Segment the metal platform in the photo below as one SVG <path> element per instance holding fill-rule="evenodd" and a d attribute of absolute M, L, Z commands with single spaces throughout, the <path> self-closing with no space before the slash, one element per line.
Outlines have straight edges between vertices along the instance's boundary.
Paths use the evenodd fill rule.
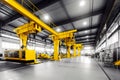
<path fill-rule="evenodd" d="M 95 61 L 88 57 L 76 57 L 78 58 L 64 59 L 60 61 L 47 61 L 49 62 L 33 65 L 29 65 L 15 68 L 15 67 L 11 69 L 2 71 L 0 73 L 0 80 L 108 80 L 108 79 L 104 73 Z M 6 65 L 3 66 L 6 67 L 7 63 Z M 0 65 L 2 65 L 1 62 Z"/>

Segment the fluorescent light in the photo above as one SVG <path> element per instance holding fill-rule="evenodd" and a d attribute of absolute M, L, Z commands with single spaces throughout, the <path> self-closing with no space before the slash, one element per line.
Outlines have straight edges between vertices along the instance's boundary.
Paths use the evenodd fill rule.
<path fill-rule="evenodd" d="M 83 0 L 81 1 L 80 2 L 80 7 L 83 7 L 85 5 L 85 1 Z"/>
<path fill-rule="evenodd" d="M 84 32 L 87 33 L 88 33 L 88 29 L 87 31 Z"/>
<path fill-rule="evenodd" d="M 61 32 L 61 29 L 59 28 L 56 29 L 57 32 Z"/>
<path fill-rule="evenodd" d="M 83 25 L 86 26 L 87 24 L 86 20 L 84 23 L 83 21 Z"/>
<path fill-rule="evenodd" d="M 19 38 L 12 36 L 4 34 L 1 34 L 2 37 L 5 37 L 13 39 L 19 40 Z"/>

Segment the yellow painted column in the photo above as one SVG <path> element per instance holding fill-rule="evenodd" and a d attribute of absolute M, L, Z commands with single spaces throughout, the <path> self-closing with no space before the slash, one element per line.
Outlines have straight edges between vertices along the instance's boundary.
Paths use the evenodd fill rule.
<path fill-rule="evenodd" d="M 72 57 L 70 56 L 70 52 L 71 46 L 69 44 L 67 47 L 67 58 L 68 58 Z"/>
<path fill-rule="evenodd" d="M 78 56 L 82 55 L 81 54 L 81 52 L 80 54 L 81 50 L 79 46 L 77 49 L 78 49 Z"/>
<path fill-rule="evenodd" d="M 59 60 L 59 41 L 61 41 L 57 39 L 55 40 L 54 41 L 54 50 L 53 59 L 55 60 Z"/>
<path fill-rule="evenodd" d="M 76 45 L 74 45 L 73 48 L 74 50 L 73 57 L 76 57 Z"/>
<path fill-rule="evenodd" d="M 28 39 L 27 35 L 21 34 L 17 36 L 21 37 L 20 38 L 22 42 L 22 49 L 25 49 L 23 50 L 27 49 L 27 37 Z"/>

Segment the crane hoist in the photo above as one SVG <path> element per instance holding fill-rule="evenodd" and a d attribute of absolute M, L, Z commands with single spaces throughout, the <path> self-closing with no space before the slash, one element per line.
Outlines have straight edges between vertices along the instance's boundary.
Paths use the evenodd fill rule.
<path fill-rule="evenodd" d="M 61 39 L 62 41 L 62 39 L 66 41 L 67 42 L 66 40 L 74 39 L 73 38 L 74 32 L 78 31 L 76 30 L 71 30 L 69 31 L 58 33 L 58 35 L 51 35 L 50 38 L 51 36 L 54 43 L 54 47 L 53 60 L 60 60 L 59 51 L 59 43 Z M 68 49 L 68 58 L 70 55 L 70 46 Z M 67 46 L 71 44 L 68 43 L 66 43 Z"/>
<path fill-rule="evenodd" d="M 32 62 L 37 63 L 36 58 L 36 54 L 35 50 L 31 50 L 27 49 L 27 45 L 28 37 L 30 34 L 36 34 L 41 31 L 41 27 L 37 24 L 35 22 L 31 21 L 30 23 L 27 23 L 14 29 L 14 30 L 20 39 L 22 44 L 21 49 L 17 50 L 10 52 L 12 51 L 6 51 L 6 53 L 10 54 L 8 53 L 12 53 L 13 56 L 7 56 L 9 55 L 5 56 L 5 59 L 9 60 L 13 60 L 26 61 L 24 62 L 30 61 L 34 61 Z"/>

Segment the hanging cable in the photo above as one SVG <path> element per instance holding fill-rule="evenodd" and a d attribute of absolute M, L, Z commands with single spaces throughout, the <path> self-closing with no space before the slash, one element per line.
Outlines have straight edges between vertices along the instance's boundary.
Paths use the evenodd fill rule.
<path fill-rule="evenodd" d="M 34 8 L 32 8 L 26 1 L 22 2 L 29 8 L 33 11 L 31 12 L 35 12 Z"/>

